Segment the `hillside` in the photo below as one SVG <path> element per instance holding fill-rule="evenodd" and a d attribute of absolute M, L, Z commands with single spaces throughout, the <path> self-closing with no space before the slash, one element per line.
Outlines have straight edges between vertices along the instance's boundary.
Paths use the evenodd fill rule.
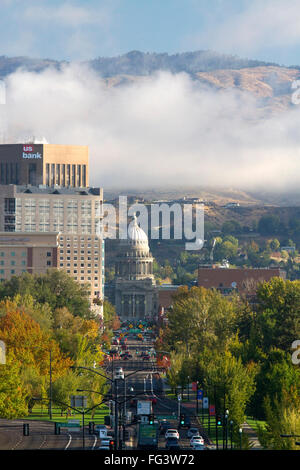
<path fill-rule="evenodd" d="M 113 57 L 99 57 L 84 63 L 88 65 L 104 78 L 120 75 L 147 76 L 159 70 L 166 70 L 174 73 L 185 72 L 189 74 L 224 69 L 238 69 L 261 66 L 277 65 L 256 60 L 251 60 L 229 55 L 222 54 L 212 51 L 196 51 L 170 55 L 166 53 L 145 53 L 138 51 L 131 51 L 124 55 Z M 0 56 L 0 79 L 4 77 L 20 68 L 32 71 L 40 71 L 49 66 L 59 68 L 68 62 L 26 57 L 12 57 Z"/>
<path fill-rule="evenodd" d="M 107 86 L 114 87 L 149 79 L 152 74 L 161 71 L 167 71 L 171 73 L 187 73 L 195 82 L 218 91 L 229 89 L 235 89 L 243 92 L 247 92 L 254 96 L 261 111 L 258 117 L 264 117 L 267 113 L 280 112 L 291 106 L 292 82 L 300 77 L 300 71 L 298 67 L 291 68 L 256 60 L 245 59 L 229 55 L 221 54 L 211 51 L 199 51 L 170 55 L 166 54 L 144 53 L 137 51 L 133 51 L 121 56 L 113 57 L 100 57 L 84 63 L 97 73 Z M 10 58 L 3 55 L 0 59 L 0 80 L 19 69 L 40 73 L 48 67 L 52 67 L 59 70 L 68 63 L 53 60 L 24 57 L 18 57 Z"/>

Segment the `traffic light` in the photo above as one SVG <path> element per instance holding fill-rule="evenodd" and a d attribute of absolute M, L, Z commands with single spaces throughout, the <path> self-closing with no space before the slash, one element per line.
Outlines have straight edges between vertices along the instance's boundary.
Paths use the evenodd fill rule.
<path fill-rule="evenodd" d="M 152 414 L 150 415 L 149 416 L 149 424 L 153 425 L 154 423 L 154 415 Z"/>
<path fill-rule="evenodd" d="M 222 420 L 220 416 L 218 415 L 216 419 L 218 427 L 219 426 L 223 425 L 222 424 Z"/>
<path fill-rule="evenodd" d="M 114 440 L 110 440 L 109 445 L 109 449 L 111 450 L 115 450 L 114 447 L 115 447 L 115 443 Z"/>
<path fill-rule="evenodd" d="M 28 423 L 24 423 L 23 426 L 23 435 L 25 436 L 29 436 L 29 425 Z"/>
<path fill-rule="evenodd" d="M 55 422 L 55 432 L 54 430 L 55 435 L 59 435 L 60 433 L 60 423 Z"/>
<path fill-rule="evenodd" d="M 185 416 L 186 415 L 182 414 L 180 416 L 180 425 L 184 425 L 185 421 Z"/>

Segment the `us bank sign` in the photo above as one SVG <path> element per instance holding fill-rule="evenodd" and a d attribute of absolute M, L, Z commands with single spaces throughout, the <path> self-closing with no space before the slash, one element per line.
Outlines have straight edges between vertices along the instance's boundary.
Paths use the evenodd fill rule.
<path fill-rule="evenodd" d="M 25 159 L 41 159 L 42 157 L 40 153 L 38 152 L 34 153 L 34 146 L 30 145 L 24 145 L 23 147 L 23 151 L 22 158 Z"/>

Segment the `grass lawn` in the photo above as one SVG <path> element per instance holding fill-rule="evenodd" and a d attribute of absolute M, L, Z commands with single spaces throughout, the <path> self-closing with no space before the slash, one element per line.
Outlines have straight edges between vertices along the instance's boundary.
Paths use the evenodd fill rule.
<path fill-rule="evenodd" d="M 77 413 L 73 410 L 71 410 L 72 414 L 68 416 L 65 411 L 62 415 L 61 413 L 61 409 L 53 404 L 52 409 L 52 420 L 50 420 L 48 411 L 47 406 L 35 405 L 31 414 L 23 418 L 30 420 L 39 420 L 57 422 L 65 422 L 72 419 L 78 419 L 82 422 L 82 413 Z M 93 418 L 91 413 L 85 413 L 85 421 L 86 425 L 89 421 L 93 421 L 96 424 L 104 424 L 104 417 L 109 414 L 109 409 L 106 405 L 102 405 L 96 409 Z"/>
<path fill-rule="evenodd" d="M 256 433 L 258 432 L 258 427 L 260 426 L 264 428 L 266 427 L 266 423 L 265 421 L 256 419 L 252 417 L 248 417 L 247 415 L 246 419 L 246 423 L 247 422 L 249 426 L 251 426 Z"/>

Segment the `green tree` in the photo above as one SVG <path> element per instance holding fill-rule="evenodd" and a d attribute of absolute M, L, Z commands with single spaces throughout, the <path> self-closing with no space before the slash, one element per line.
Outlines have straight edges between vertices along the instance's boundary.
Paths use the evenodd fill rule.
<path fill-rule="evenodd" d="M 276 346 L 286 351 L 289 350 L 294 339 L 300 337 L 300 318 L 299 314 L 300 308 L 300 281 L 294 281 L 284 280 L 278 277 L 274 277 L 268 282 L 264 282 L 259 285 L 257 291 L 257 313 L 256 324 L 261 335 L 262 347 L 266 350 Z"/>
<path fill-rule="evenodd" d="M 70 276 L 66 272 L 58 270 L 50 270 L 47 274 L 39 275 L 33 275 L 28 273 L 24 273 L 19 276 L 14 276 L 8 281 L 1 283 L 0 288 L 0 300 L 8 297 L 12 299 L 18 294 L 22 296 L 27 295 L 32 296 L 34 300 L 41 304 L 48 304 L 52 311 L 58 308 L 66 307 L 72 314 L 86 318 L 92 318 L 93 315 L 89 307 L 89 294 L 88 287 L 77 282 Z"/>
<path fill-rule="evenodd" d="M 21 365 L 12 352 L 9 350 L 6 358 L 6 364 L 0 364 L 0 418 L 13 419 L 28 415 L 27 414 L 28 410 L 26 400 L 26 393 L 23 388 L 20 373 Z"/>

